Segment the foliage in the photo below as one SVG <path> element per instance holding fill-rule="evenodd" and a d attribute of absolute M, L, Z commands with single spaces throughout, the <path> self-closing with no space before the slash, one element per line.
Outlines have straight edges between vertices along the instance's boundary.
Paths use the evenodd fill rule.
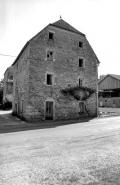
<path fill-rule="evenodd" d="M 75 98 L 77 100 L 86 100 L 91 97 L 92 94 L 95 93 L 95 89 L 90 88 L 81 86 L 76 86 L 72 87 L 70 86 L 66 88 L 61 90 L 62 94 L 64 94 L 66 96 L 71 96 Z"/>

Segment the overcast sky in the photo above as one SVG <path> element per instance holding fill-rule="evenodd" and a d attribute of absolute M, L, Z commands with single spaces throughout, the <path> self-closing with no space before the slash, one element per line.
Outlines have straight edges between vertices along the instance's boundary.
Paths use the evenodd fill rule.
<path fill-rule="evenodd" d="M 17 56 L 22 48 L 28 40 L 40 31 L 47 25 L 56 21 L 59 20 L 61 14 L 63 20 L 64 20 L 80 31 L 85 34 L 101 63 L 98 69 L 99 75 L 111 73 L 114 74 L 120 74 L 120 19 L 120 0 L 0 0 L 0 79 L 3 78 L 3 75 L 7 67 L 9 67 L 14 61 L 16 57 L 4 56 L 2 55 L 6 55 Z"/>

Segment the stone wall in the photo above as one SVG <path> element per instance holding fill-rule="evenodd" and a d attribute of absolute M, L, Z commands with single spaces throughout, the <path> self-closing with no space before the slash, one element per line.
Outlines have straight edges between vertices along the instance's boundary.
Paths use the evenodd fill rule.
<path fill-rule="evenodd" d="M 27 115 L 26 110 L 28 106 L 29 90 L 29 49 L 30 49 L 28 44 L 27 46 L 24 50 L 21 55 L 15 63 L 14 66 L 14 76 L 13 93 L 14 100 L 13 103 L 13 113 L 22 118 L 26 118 Z"/>

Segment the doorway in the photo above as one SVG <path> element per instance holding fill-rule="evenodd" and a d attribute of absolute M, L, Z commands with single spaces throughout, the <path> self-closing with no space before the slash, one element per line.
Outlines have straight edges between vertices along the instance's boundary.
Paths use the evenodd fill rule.
<path fill-rule="evenodd" d="M 53 120 L 53 101 L 46 101 L 46 115 L 45 113 L 46 117 L 46 120 Z"/>

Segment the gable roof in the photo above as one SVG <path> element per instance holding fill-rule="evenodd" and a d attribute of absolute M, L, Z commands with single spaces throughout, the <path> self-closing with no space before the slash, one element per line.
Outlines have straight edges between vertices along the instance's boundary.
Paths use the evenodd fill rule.
<path fill-rule="evenodd" d="M 28 41 L 27 42 L 22 49 L 13 63 L 12 66 L 15 64 L 20 57 L 22 53 L 23 53 L 25 49 L 30 43 L 33 39 L 41 33 L 43 32 L 43 29 L 44 31 L 47 27 L 52 26 L 66 30 L 72 32 L 79 34 L 85 37 L 85 34 L 84 34 L 73 27 L 65 21 L 62 19 L 59 20 L 53 23 L 48 25 L 39 32 L 33 37 Z M 93 49 L 92 49 L 96 57 L 98 65 L 100 62 L 95 53 Z"/>
<path fill-rule="evenodd" d="M 120 75 L 110 74 L 109 75 L 111 76 L 119 80 L 120 80 Z"/>
<path fill-rule="evenodd" d="M 82 33 L 73 27 L 65 21 L 62 19 L 59 20 L 51 24 L 49 24 L 49 25 L 57 27 L 65 30 L 70 31 L 75 33 L 80 34 L 84 36 L 86 35 Z"/>
<path fill-rule="evenodd" d="M 99 83 L 104 80 L 107 76 L 110 76 L 117 79 L 118 80 L 120 80 L 120 75 L 110 74 L 108 74 L 106 75 L 97 82 Z"/>

